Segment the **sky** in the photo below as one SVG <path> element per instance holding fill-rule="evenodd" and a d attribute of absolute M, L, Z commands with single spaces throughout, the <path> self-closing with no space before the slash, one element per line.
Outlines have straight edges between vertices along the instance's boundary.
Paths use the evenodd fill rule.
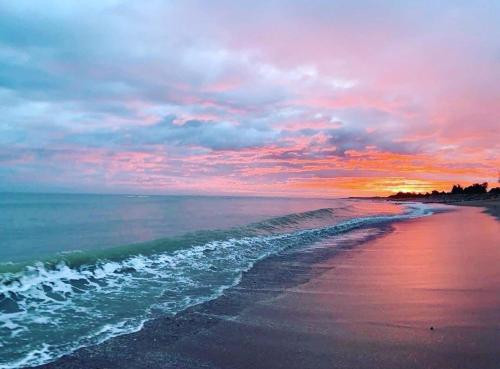
<path fill-rule="evenodd" d="M 500 165 L 500 1 L 254 1 L 121 1 L 117 0 L 53 1 L 0 0 L 0 191 L 96 192 L 101 193 L 202 194 L 297 196 L 385 195 L 397 191 L 424 191 L 449 189 L 453 183 L 489 182 L 495 186 Z"/>

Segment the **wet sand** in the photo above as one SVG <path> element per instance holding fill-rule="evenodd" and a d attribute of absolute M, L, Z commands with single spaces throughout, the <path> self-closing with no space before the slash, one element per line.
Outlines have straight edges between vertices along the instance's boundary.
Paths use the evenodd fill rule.
<path fill-rule="evenodd" d="M 484 212 L 493 216 L 500 220 L 500 195 L 492 194 L 480 194 L 476 195 L 433 195 L 428 197 L 402 198 L 384 198 L 385 201 L 410 201 L 426 203 L 439 203 L 460 206 L 464 206 L 479 207 L 483 208 Z"/>
<path fill-rule="evenodd" d="M 455 205 L 466 206 L 480 207 L 483 207 L 485 212 L 494 216 L 499 220 L 500 220 L 500 198 L 495 198 L 493 199 L 482 200 L 472 201 L 466 201 L 458 203 L 453 204 Z"/>
<path fill-rule="evenodd" d="M 44 367 L 57 368 L 272 368 L 399 368 L 499 368 L 500 358 L 500 223 L 479 208 L 459 207 L 452 211 L 393 225 L 393 231 L 357 247 L 349 247 L 349 241 L 336 255 L 318 252 L 301 255 L 281 255 L 266 259 L 245 275 L 240 285 L 230 290 L 220 299 L 192 308 L 174 318 L 151 321 L 141 332 L 113 339 L 101 345 L 81 350 Z"/>

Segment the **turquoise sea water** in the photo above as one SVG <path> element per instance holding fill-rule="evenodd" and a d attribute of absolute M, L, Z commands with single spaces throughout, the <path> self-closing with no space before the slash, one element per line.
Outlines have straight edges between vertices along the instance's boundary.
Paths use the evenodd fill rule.
<path fill-rule="evenodd" d="M 101 342 L 110 337 L 137 330 L 147 320 L 159 315 L 172 315 L 192 305 L 217 297 L 227 288 L 236 284 L 244 271 L 249 270 L 256 261 L 281 251 L 304 248 L 363 227 L 376 227 L 392 221 L 429 214 L 431 210 L 422 205 L 399 205 L 383 202 L 353 200 L 168 196 L 19 194 L 0 194 L 0 368 L 13 368 L 41 364 L 83 346 Z"/>

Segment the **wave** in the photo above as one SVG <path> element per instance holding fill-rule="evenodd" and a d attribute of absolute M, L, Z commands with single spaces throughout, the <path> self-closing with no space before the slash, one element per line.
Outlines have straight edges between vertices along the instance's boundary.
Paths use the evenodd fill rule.
<path fill-rule="evenodd" d="M 333 208 L 324 208 L 306 212 L 290 214 L 285 216 L 272 218 L 259 222 L 253 223 L 244 227 L 233 228 L 228 230 L 204 230 L 188 233 L 178 237 L 164 238 L 146 242 L 123 245 L 97 250 L 63 252 L 40 261 L 36 261 L 37 267 L 41 262 L 46 269 L 56 269 L 62 263 L 72 268 L 77 268 L 84 265 L 91 265 L 96 263 L 100 260 L 121 261 L 137 254 L 146 255 L 156 254 L 204 244 L 214 241 L 220 241 L 235 238 L 239 238 L 258 235 L 264 232 L 276 232 L 304 221 L 329 217 L 335 212 Z M 36 264 L 29 261 L 17 263 L 0 263 L 0 274 L 19 272 Z"/>
<path fill-rule="evenodd" d="M 229 231 L 210 231 L 198 232 L 174 239 L 165 239 L 139 245 L 134 245 L 82 255 L 78 254 L 63 255 L 58 259 L 26 266 L 20 270 L 0 274 L 0 351 L 10 347 L 12 360 L 0 359 L 0 368 L 11 368 L 42 364 L 82 347 L 101 342 L 111 337 L 140 329 L 145 321 L 159 314 L 175 314 L 191 306 L 220 296 L 225 289 L 237 284 L 243 272 L 249 270 L 257 261 L 284 250 L 312 244 L 323 239 L 364 227 L 370 227 L 389 222 L 431 214 L 432 210 L 423 204 L 411 204 L 403 214 L 353 218 L 333 225 L 276 233 L 304 221 L 329 217 L 334 209 L 323 209 L 276 218 Z M 62 333 L 47 342 L 46 331 L 52 327 Z"/>

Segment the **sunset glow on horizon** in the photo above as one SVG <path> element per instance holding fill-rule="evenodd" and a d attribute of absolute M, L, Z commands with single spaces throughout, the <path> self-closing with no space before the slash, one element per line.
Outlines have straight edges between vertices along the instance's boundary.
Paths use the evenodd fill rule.
<path fill-rule="evenodd" d="M 169 194 L 219 194 L 323 197 L 385 195 L 400 191 L 417 192 L 449 190 L 454 183 L 488 182 L 495 187 L 500 167 L 500 3 L 492 1 L 409 2 L 255 1 L 65 1 L 0 1 L 0 191 L 28 191 Z"/>

